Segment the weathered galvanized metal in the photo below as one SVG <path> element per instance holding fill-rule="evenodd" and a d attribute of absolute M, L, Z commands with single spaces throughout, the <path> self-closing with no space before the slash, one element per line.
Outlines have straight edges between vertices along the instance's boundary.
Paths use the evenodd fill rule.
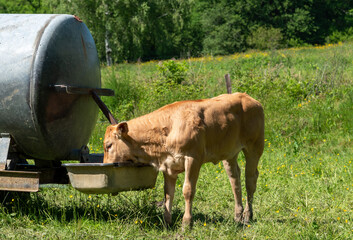
<path fill-rule="evenodd" d="M 58 85 L 70 86 L 76 88 L 92 89 L 101 87 L 99 62 L 94 41 L 86 25 L 76 17 L 69 15 L 22 15 L 0 14 L 0 133 L 9 133 L 14 141 L 13 147 L 19 152 L 29 158 L 44 160 L 60 160 L 67 159 L 73 149 L 79 149 L 88 142 L 97 119 L 98 109 L 91 96 L 86 94 L 69 94 L 57 90 Z"/>
<path fill-rule="evenodd" d="M 3 167 L 5 166 L 1 166 L 2 164 L 5 165 L 7 160 L 8 152 L 10 144 L 10 135 L 7 133 L 1 133 L 0 136 L 0 170 L 5 168 Z"/>

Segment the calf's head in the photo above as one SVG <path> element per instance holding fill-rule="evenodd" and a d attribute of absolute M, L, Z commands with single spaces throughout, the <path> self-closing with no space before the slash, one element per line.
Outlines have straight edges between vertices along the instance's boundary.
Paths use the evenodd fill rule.
<path fill-rule="evenodd" d="M 125 162 L 129 161 L 136 162 L 138 157 L 134 153 L 134 144 L 132 138 L 128 134 L 129 130 L 126 122 L 122 122 L 115 125 L 111 125 L 107 127 L 105 135 L 104 144 L 104 163 Z"/>

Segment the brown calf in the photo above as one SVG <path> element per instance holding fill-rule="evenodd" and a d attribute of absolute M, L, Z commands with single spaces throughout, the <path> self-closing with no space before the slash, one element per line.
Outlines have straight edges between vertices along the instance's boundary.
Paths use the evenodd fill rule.
<path fill-rule="evenodd" d="M 151 113 L 129 121 L 110 126 L 106 129 L 104 144 L 104 163 L 131 161 L 151 164 L 164 173 L 165 208 L 164 219 L 167 224 L 171 223 L 171 213 L 177 175 L 185 170 L 185 179 L 183 189 L 183 193 L 185 200 L 185 212 L 183 218 L 183 225 L 192 225 L 192 202 L 195 194 L 197 181 L 201 165 L 207 162 L 217 163 L 222 160 L 230 181 L 231 186 L 235 199 L 235 221 L 247 223 L 253 218 L 252 204 L 258 176 L 257 166 L 264 149 L 264 116 L 263 109 L 260 103 L 244 93 L 223 94 L 214 98 L 202 100 L 176 102 L 165 106 Z M 240 176 L 240 170 L 237 161 L 239 151 L 243 151 L 246 159 L 245 174 L 247 194 L 247 200 L 245 210 L 243 209 Z"/>

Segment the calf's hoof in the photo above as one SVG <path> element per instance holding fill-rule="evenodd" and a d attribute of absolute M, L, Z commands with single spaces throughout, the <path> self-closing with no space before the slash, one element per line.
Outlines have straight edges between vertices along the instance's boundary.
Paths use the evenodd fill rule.
<path fill-rule="evenodd" d="M 236 223 L 242 223 L 243 221 L 243 210 L 242 208 L 240 209 L 235 211 L 235 215 L 234 219 Z"/>
<path fill-rule="evenodd" d="M 253 213 L 249 211 L 244 211 L 243 216 L 243 223 L 245 224 L 249 224 L 253 219 Z"/>
<path fill-rule="evenodd" d="M 182 223 L 182 231 L 191 230 L 193 226 L 193 223 L 192 218 L 185 218 L 184 216 Z"/>
<path fill-rule="evenodd" d="M 170 214 L 166 214 L 165 212 L 164 217 L 164 222 L 166 227 L 168 227 L 172 225 L 172 216 Z"/>
<path fill-rule="evenodd" d="M 243 219 L 242 214 L 241 215 L 237 215 L 234 217 L 234 221 L 239 224 L 242 223 L 243 223 Z"/>

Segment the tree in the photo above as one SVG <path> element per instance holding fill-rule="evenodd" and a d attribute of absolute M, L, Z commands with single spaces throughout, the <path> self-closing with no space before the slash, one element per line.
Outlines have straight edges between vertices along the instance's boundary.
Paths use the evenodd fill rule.
<path fill-rule="evenodd" d="M 88 26 L 96 42 L 97 48 L 101 57 L 106 56 L 105 42 L 109 38 L 109 46 L 114 62 L 120 62 L 125 60 L 134 61 L 138 59 L 147 60 L 153 58 L 163 58 L 178 57 L 181 52 L 190 47 L 186 42 L 188 30 L 190 13 L 191 0 L 182 0 L 176 1 L 170 0 L 166 1 L 160 0 L 133 0 L 115 1 L 93 0 L 72 0 L 69 9 L 70 13 L 80 16 Z M 63 0 L 55 0 L 59 2 Z"/>
<path fill-rule="evenodd" d="M 0 0 L 0 13 L 42 13 L 46 12 L 46 9 L 42 7 L 42 1 L 40 0 L 20 0 L 16 1 L 6 0 Z"/>
<path fill-rule="evenodd" d="M 202 54 L 222 55 L 242 51 L 254 46 L 258 48 L 275 48 L 281 46 L 292 46 L 306 43 L 315 44 L 321 44 L 330 39 L 338 40 L 341 36 L 353 33 L 353 1 L 348 0 L 207 0 L 66 0 L 0 0 L 0 13 L 63 13 L 77 15 L 83 20 L 90 30 L 94 38 L 101 61 L 109 64 L 111 57 L 113 62 L 131 61 L 195 56 Z"/>
<path fill-rule="evenodd" d="M 240 12 L 241 6 L 239 2 L 226 0 L 219 1 L 215 1 L 208 5 L 205 1 L 202 6 L 205 10 L 200 10 L 203 11 L 202 22 L 203 28 L 205 32 L 203 42 L 203 52 L 207 54 L 213 54 L 217 55 L 222 54 L 222 55 L 236 52 L 245 50 L 245 40 L 244 36 L 245 22 Z"/>

